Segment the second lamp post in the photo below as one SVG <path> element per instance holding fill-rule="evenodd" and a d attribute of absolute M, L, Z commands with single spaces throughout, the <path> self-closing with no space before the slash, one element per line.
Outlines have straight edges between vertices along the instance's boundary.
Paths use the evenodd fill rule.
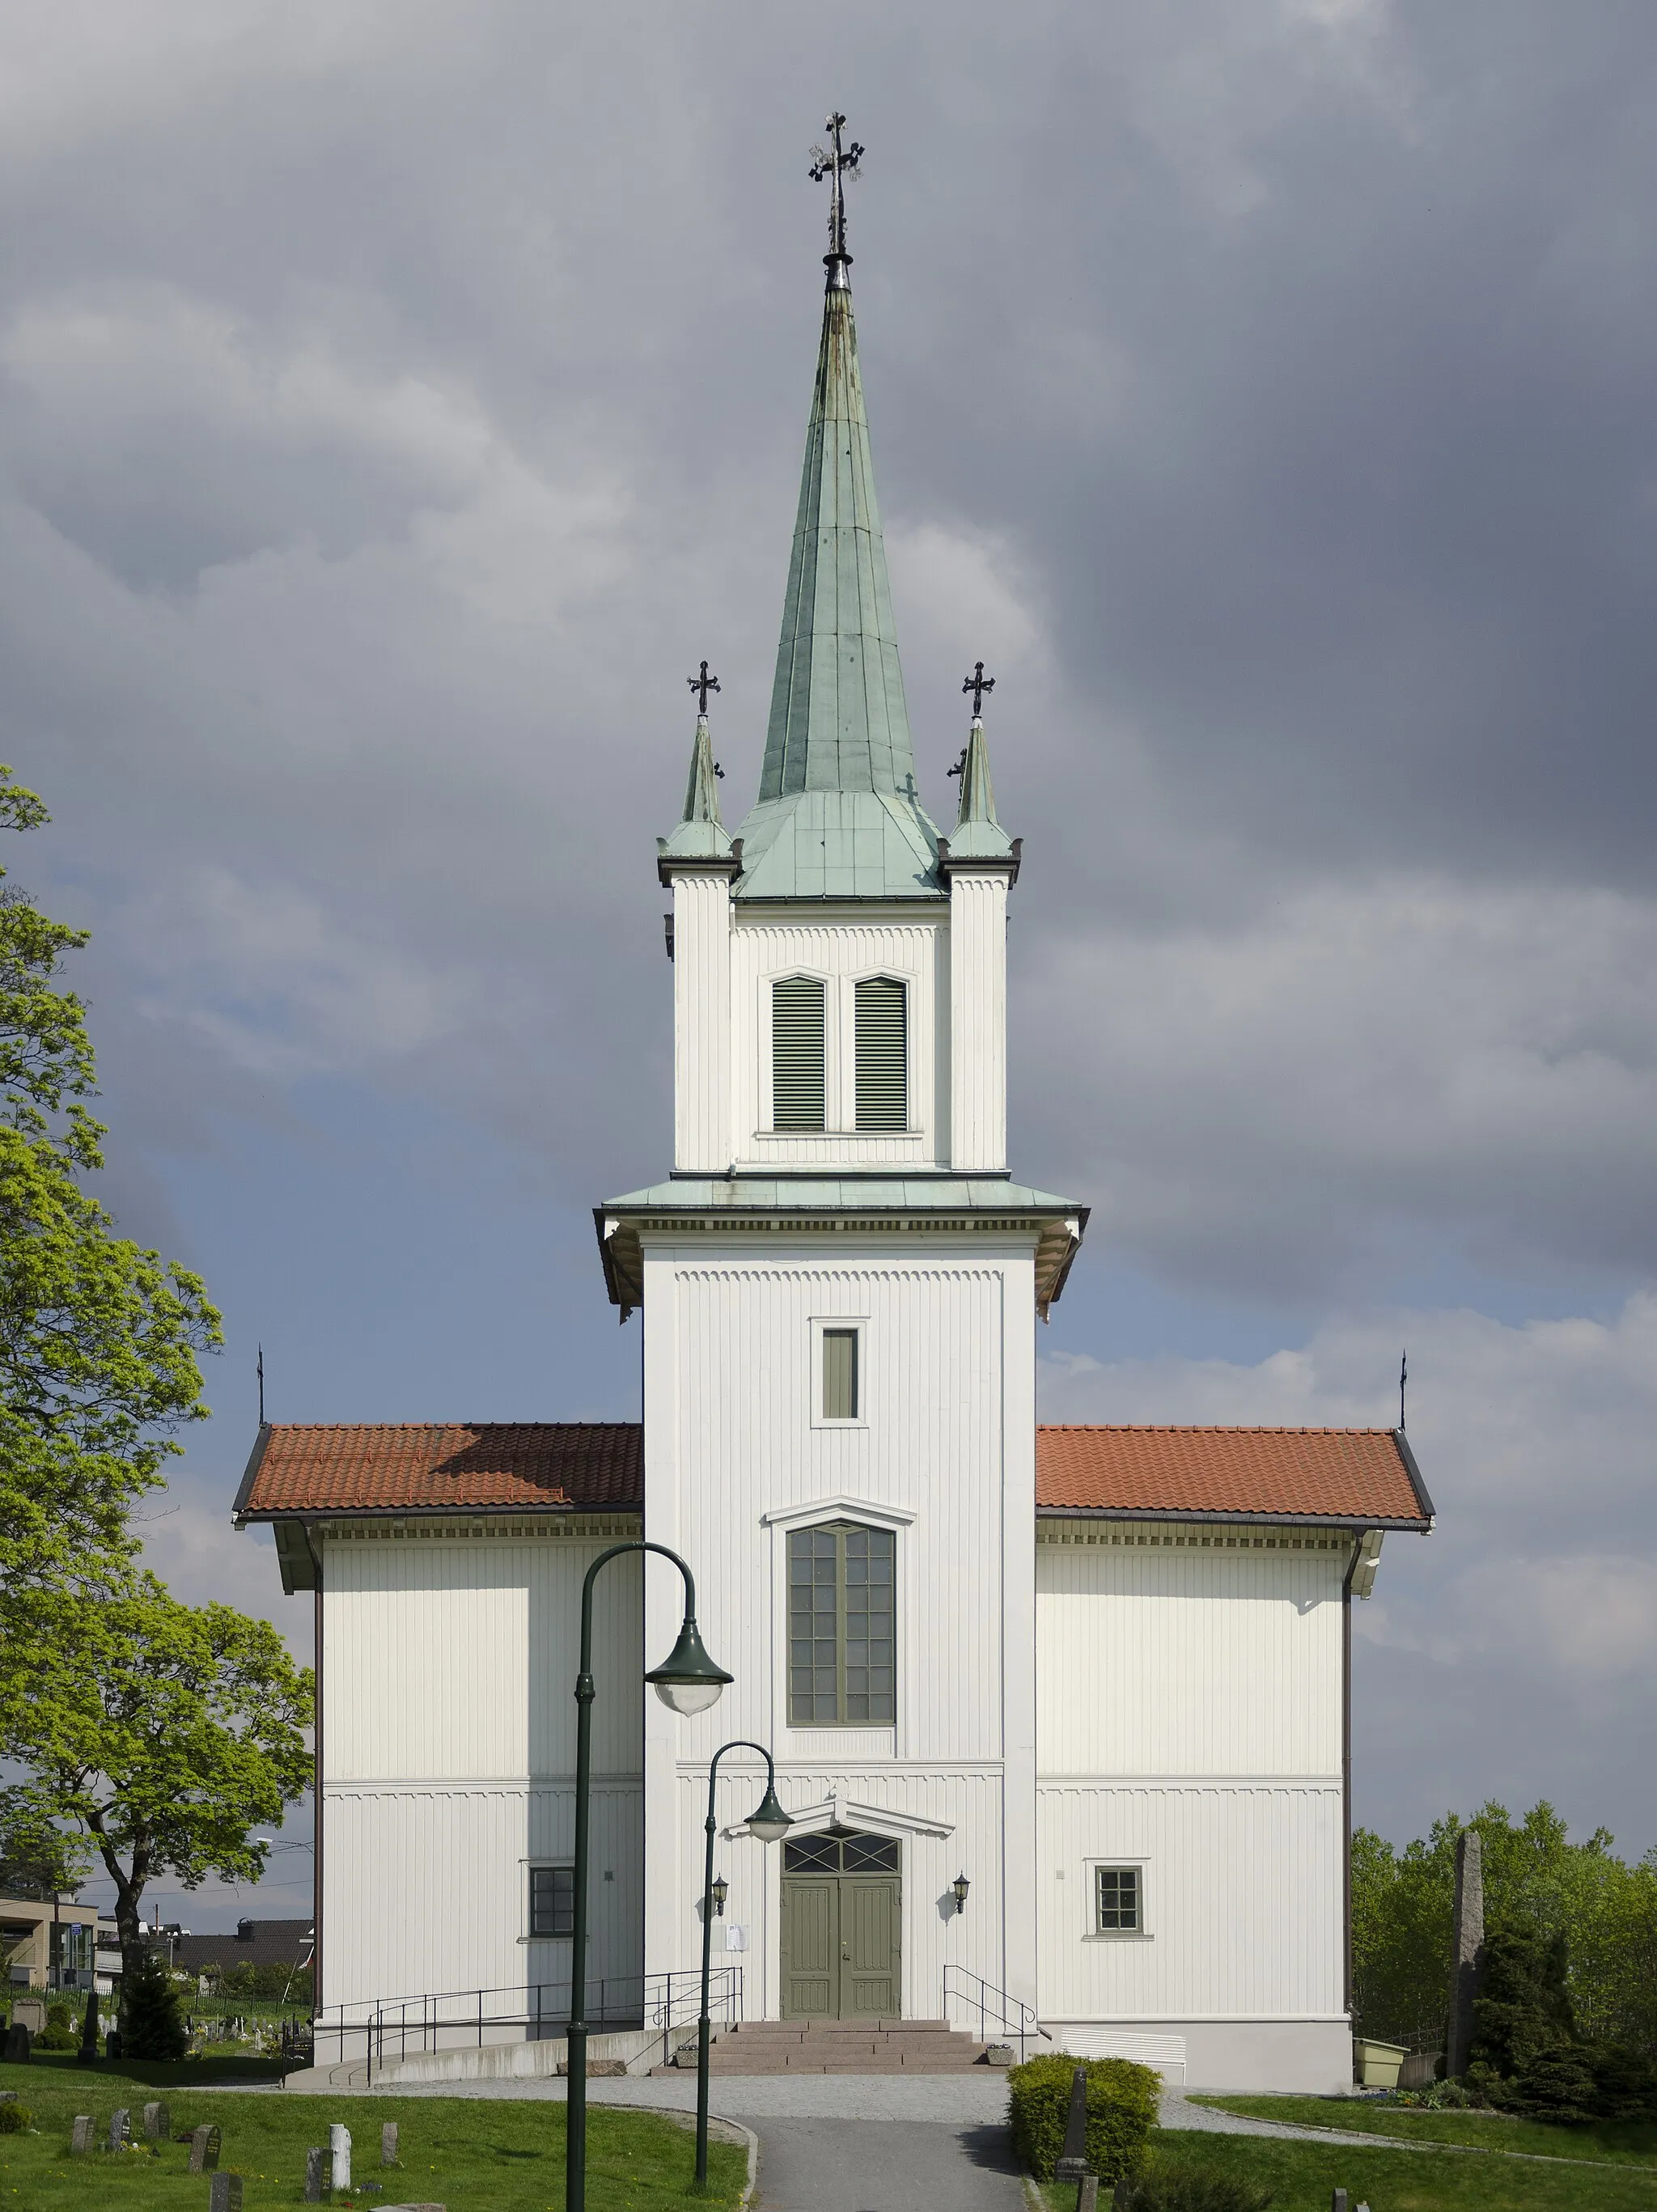
<path fill-rule="evenodd" d="M 731 1749 L 748 1748 L 758 1752 L 767 1761 L 768 1782 L 762 1800 L 746 1822 L 749 1832 L 767 1844 L 780 1840 L 792 1822 L 775 1796 L 774 1760 L 768 1749 L 749 1740 L 734 1740 L 719 1747 L 710 1765 L 702 1911 L 702 1943 L 701 2007 L 698 2026 L 698 2080 L 695 2190 L 702 2194 L 707 2189 L 709 2089 L 711 1940 L 714 1906 L 714 1856 L 717 1772 L 720 1759 Z"/>

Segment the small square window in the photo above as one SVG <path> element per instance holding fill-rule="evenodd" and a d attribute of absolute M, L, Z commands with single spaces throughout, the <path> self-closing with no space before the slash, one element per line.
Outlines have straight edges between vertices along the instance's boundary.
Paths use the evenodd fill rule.
<path fill-rule="evenodd" d="M 574 1870 L 572 1866 L 536 1866 L 530 1869 L 530 1934 L 531 1937 L 568 1937 L 574 1934 Z"/>
<path fill-rule="evenodd" d="M 1095 1869 L 1095 1923 L 1097 1933 L 1140 1933 L 1142 1923 L 1141 1870 L 1135 1867 L 1101 1866 Z"/>
<path fill-rule="evenodd" d="M 826 1420 L 856 1420 L 859 1417 L 859 1333 L 855 1328 L 826 1328 L 822 1330 L 822 1417 Z"/>

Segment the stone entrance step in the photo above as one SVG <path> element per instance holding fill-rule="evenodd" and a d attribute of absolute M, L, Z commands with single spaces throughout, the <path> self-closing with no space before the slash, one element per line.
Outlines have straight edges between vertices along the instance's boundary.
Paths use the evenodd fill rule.
<path fill-rule="evenodd" d="M 717 2031 L 709 2050 L 710 2073 L 721 2075 L 953 2073 L 986 2065 L 986 2045 L 938 2021 L 869 2020 L 822 2022 L 750 2021 Z M 695 2035 L 681 2040 L 679 2069 L 695 2068 Z"/>

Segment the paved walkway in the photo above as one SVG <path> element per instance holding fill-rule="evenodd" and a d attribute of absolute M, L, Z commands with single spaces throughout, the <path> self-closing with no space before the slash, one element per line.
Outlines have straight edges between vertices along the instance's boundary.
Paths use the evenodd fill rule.
<path fill-rule="evenodd" d="M 936 2122 L 768 2118 L 728 2109 L 761 2134 L 762 2152 L 756 2212 L 1021 2212 L 1025 2202 L 1022 2181 L 999 2124 L 957 2125 Z"/>

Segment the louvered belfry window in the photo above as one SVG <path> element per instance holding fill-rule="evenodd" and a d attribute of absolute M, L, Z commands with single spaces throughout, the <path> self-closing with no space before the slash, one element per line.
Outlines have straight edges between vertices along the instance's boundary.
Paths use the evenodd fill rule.
<path fill-rule="evenodd" d="M 820 979 L 795 976 L 775 980 L 772 985 L 773 1103 L 772 1125 L 776 1129 L 824 1130 L 825 1125 L 824 984 Z"/>
<path fill-rule="evenodd" d="M 906 991 L 902 982 L 889 978 L 873 978 L 859 981 L 855 988 L 856 1127 L 860 1131 L 902 1130 L 907 1127 Z"/>

